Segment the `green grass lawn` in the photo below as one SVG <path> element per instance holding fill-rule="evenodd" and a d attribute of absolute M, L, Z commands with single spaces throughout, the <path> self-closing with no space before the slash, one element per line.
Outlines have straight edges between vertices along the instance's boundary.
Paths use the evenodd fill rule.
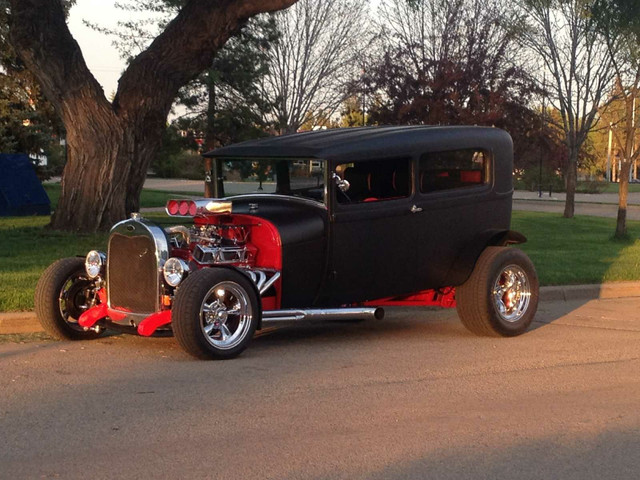
<path fill-rule="evenodd" d="M 528 239 L 527 243 L 518 246 L 529 255 L 535 265 L 542 285 L 581 284 L 622 281 L 640 280 L 640 222 L 628 222 L 629 241 L 618 241 L 611 239 L 615 229 L 615 219 L 585 216 L 578 216 L 572 219 L 563 219 L 560 214 L 550 213 L 513 211 L 512 229 L 522 232 Z"/>
<path fill-rule="evenodd" d="M 528 236 L 528 242 L 520 246 L 531 258 L 535 265 L 542 285 L 595 283 L 615 281 L 640 280 L 640 222 L 629 222 L 629 233 L 633 240 L 626 242 L 613 241 L 611 237 L 615 227 L 615 219 L 583 216 L 568 220 L 557 214 L 515 211 L 513 215 L 512 228 Z M 56 259 L 77 255 L 85 255 L 90 249 L 106 249 L 107 234 L 83 235 L 61 233 L 44 229 L 49 217 L 0 218 L 0 311 L 29 310 L 33 308 L 33 296 L 35 284 L 45 268 Z M 160 213 L 147 216 L 164 225 L 175 224 L 175 220 Z"/>
<path fill-rule="evenodd" d="M 84 235 L 64 233 L 48 230 L 43 227 L 49 223 L 49 217 L 45 216 L 19 217 L 0 218 L 0 311 L 23 310 L 33 309 L 33 297 L 35 285 L 39 277 L 46 267 L 57 259 L 67 257 L 86 254 L 91 249 L 106 249 L 107 234 Z"/>
<path fill-rule="evenodd" d="M 603 193 L 619 193 L 619 184 L 617 183 L 610 183 L 608 184 L 607 184 L 603 191 Z M 629 186 L 629 192 L 631 193 L 635 193 L 640 192 L 640 184 L 636 183 L 630 183 Z"/>
<path fill-rule="evenodd" d="M 161 207 L 165 206 L 168 200 L 173 198 L 190 197 L 194 196 L 199 197 L 203 196 L 203 192 L 178 192 L 178 193 L 159 190 L 143 189 L 140 198 L 140 208 Z M 51 207 L 53 211 L 56 208 L 60 194 L 61 189 L 60 184 L 43 184 L 44 188 L 48 195 L 51 202 Z"/>

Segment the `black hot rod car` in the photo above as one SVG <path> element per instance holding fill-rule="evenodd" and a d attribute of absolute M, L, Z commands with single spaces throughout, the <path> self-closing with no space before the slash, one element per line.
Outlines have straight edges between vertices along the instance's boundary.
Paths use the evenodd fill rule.
<path fill-rule="evenodd" d="M 36 313 L 48 333 L 61 338 L 79 339 L 96 337 L 111 327 L 145 336 L 172 333 L 187 352 L 201 358 L 230 358 L 242 352 L 262 323 L 285 320 L 382 318 L 385 305 L 426 305 L 455 306 L 464 325 L 476 334 L 511 336 L 523 333 L 532 322 L 538 303 L 538 280 L 533 264 L 523 252 L 507 245 L 525 242 L 524 236 L 510 229 L 512 193 L 512 142 L 508 134 L 496 128 L 407 126 L 342 129 L 302 133 L 241 143 L 206 153 L 227 170 L 219 183 L 228 195 L 223 199 L 169 200 L 166 213 L 190 224 L 164 228 L 136 214 L 112 227 L 107 252 L 91 251 L 84 258 L 61 259 L 46 270 L 37 286 L 35 298 Z"/>

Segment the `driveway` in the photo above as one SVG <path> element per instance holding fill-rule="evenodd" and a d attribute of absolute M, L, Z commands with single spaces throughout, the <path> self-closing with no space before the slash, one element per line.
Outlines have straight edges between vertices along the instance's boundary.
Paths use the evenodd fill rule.
<path fill-rule="evenodd" d="M 529 479 L 552 478 L 573 479 L 636 478 L 640 467 L 640 313 L 640 298 L 542 303 L 532 331 L 513 339 L 475 337 L 464 330 L 453 310 L 394 309 L 380 322 L 304 324 L 263 332 L 240 358 L 223 362 L 192 361 L 170 338 L 148 339 L 115 335 L 92 342 L 39 342 L 0 344 L 0 478 L 101 478 L 332 479 Z"/>

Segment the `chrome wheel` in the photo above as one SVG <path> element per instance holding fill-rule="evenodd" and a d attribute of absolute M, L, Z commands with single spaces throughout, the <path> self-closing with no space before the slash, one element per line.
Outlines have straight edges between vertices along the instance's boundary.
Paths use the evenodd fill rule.
<path fill-rule="evenodd" d="M 77 322 L 81 314 L 88 310 L 95 302 L 94 286 L 92 282 L 81 273 L 76 273 L 67 280 L 62 287 L 58 300 L 59 309 L 63 320 L 72 328 L 79 331 L 85 330 Z"/>
<path fill-rule="evenodd" d="M 200 325 L 206 341 L 216 348 L 224 350 L 232 349 L 242 342 L 251 330 L 252 321 L 254 313 L 250 298 L 245 289 L 235 282 L 229 281 L 223 281 L 211 288 L 205 296 L 200 309 Z"/>
<path fill-rule="evenodd" d="M 97 285 L 86 276 L 84 261 L 81 257 L 71 257 L 56 261 L 46 269 L 38 281 L 34 297 L 34 305 L 36 314 L 45 331 L 50 335 L 58 339 L 73 340 L 93 339 L 101 335 L 102 329 L 97 328 L 86 330 L 78 324 L 79 316 L 100 301 L 97 298 Z"/>
<path fill-rule="evenodd" d="M 517 265 L 512 264 L 505 267 L 497 277 L 492 290 L 492 299 L 497 312 L 504 321 L 509 322 L 517 322 L 527 311 L 530 302 L 531 294 L 531 286 L 527 275 L 525 271 Z"/>

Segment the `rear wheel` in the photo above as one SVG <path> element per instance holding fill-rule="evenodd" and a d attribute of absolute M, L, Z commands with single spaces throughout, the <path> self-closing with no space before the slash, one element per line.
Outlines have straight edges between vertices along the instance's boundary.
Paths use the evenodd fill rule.
<path fill-rule="evenodd" d="M 36 315 L 45 331 L 50 335 L 58 339 L 79 340 L 97 338 L 101 333 L 94 330 L 86 330 L 77 323 L 80 315 L 94 305 L 96 300 L 95 284 L 86 275 L 83 258 L 72 257 L 59 260 L 48 267 L 40 278 L 36 286 L 34 301 Z"/>
<path fill-rule="evenodd" d="M 456 289 L 456 300 L 458 314 L 465 327 L 475 334 L 498 336 L 516 336 L 526 331 L 533 319 L 537 309 L 539 290 L 538 278 L 534 266 L 525 253 L 516 248 L 498 247 L 487 247 L 480 256 L 470 277 L 464 284 Z"/>
<path fill-rule="evenodd" d="M 191 274 L 178 289 L 172 311 L 172 325 L 175 337 L 184 350 L 195 357 L 202 358 L 224 359 L 236 357 L 247 347 L 255 332 L 260 315 L 260 308 L 258 296 L 248 277 L 234 270 L 218 268 L 198 270 Z"/>

